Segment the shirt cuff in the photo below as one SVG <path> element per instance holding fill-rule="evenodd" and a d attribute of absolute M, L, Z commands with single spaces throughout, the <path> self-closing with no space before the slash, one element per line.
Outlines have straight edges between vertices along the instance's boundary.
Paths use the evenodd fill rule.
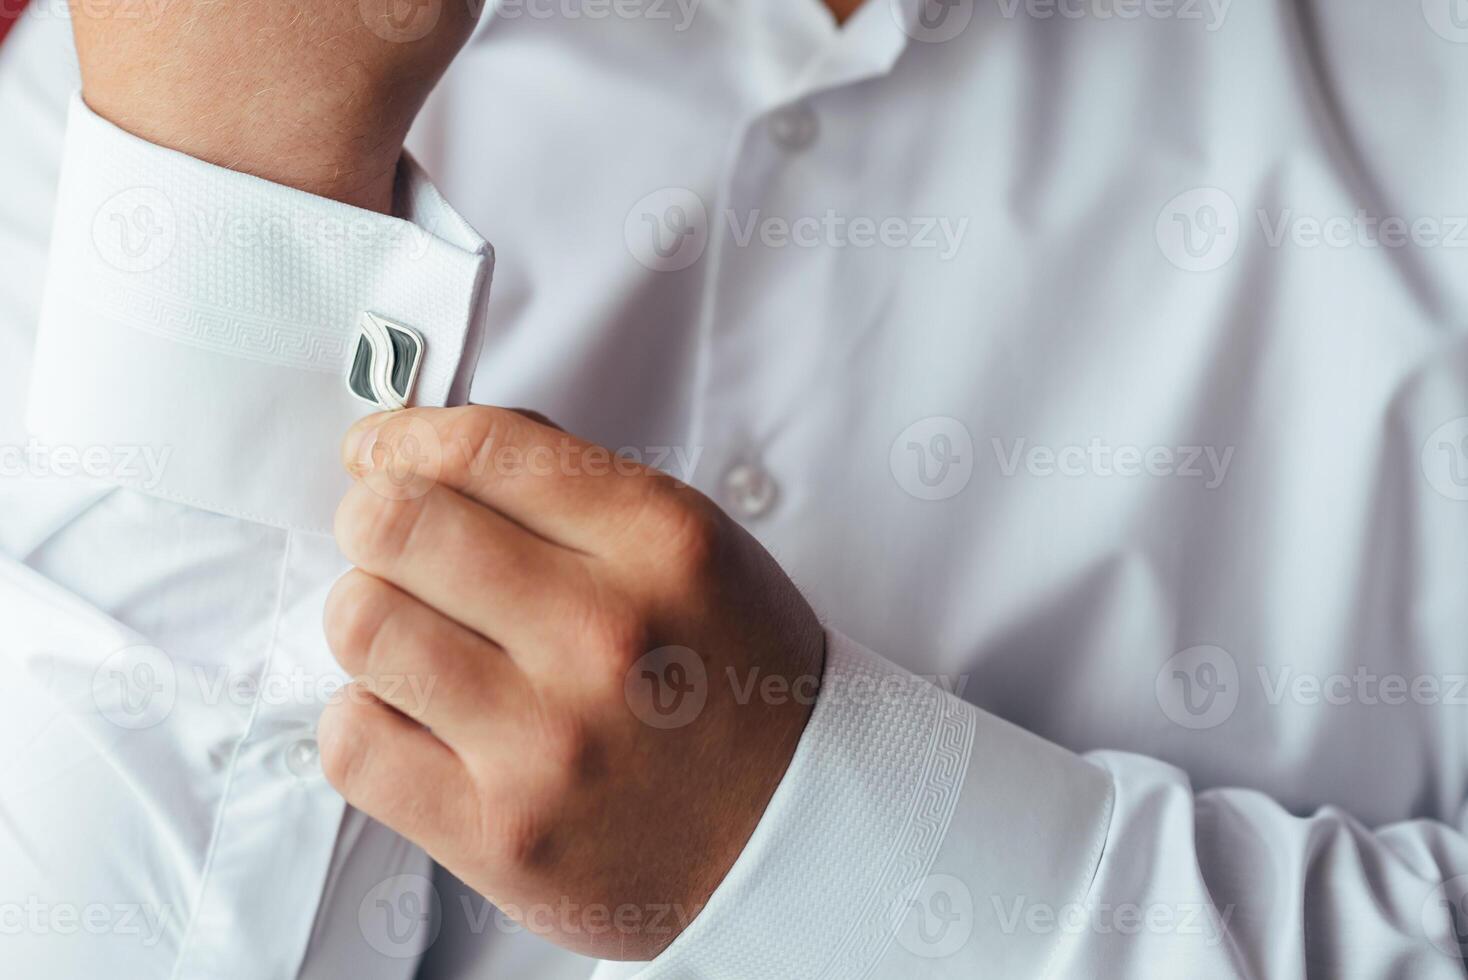
<path fill-rule="evenodd" d="M 821 692 L 789 769 L 746 848 L 703 910 L 657 960 L 646 964 L 601 963 L 594 979 L 725 978 L 743 980 L 792 977 L 949 976 L 972 970 L 976 951 L 998 976 L 1038 974 L 1053 951 L 1053 936 L 1013 926 L 1011 906 L 1014 895 L 1057 908 L 1084 896 L 1097 866 L 1111 811 L 1111 781 L 1102 770 L 947 693 L 943 684 L 910 674 L 840 634 L 830 633 Z"/>
<path fill-rule="evenodd" d="M 350 393 L 346 381 L 365 313 L 410 327 L 425 341 L 411 404 L 439 406 L 465 402 L 481 345 L 492 249 L 438 194 L 416 163 L 405 156 L 399 173 L 394 217 L 370 212 L 209 164 L 136 138 L 92 113 L 78 95 L 72 98 L 27 414 L 31 435 L 54 450 L 151 451 L 162 466 L 109 468 L 110 481 L 215 512 L 282 527 L 327 534 L 348 480 L 337 461 L 339 440 L 352 422 L 376 409 Z"/>

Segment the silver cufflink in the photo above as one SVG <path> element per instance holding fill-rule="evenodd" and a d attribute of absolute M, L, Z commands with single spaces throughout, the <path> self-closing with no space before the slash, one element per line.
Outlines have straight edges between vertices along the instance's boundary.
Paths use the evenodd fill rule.
<path fill-rule="evenodd" d="M 425 346 L 422 336 L 410 327 L 390 321 L 374 313 L 364 311 L 359 322 L 360 333 L 347 378 L 348 389 L 359 398 L 383 410 L 391 411 L 406 408 L 416 382 Z"/>

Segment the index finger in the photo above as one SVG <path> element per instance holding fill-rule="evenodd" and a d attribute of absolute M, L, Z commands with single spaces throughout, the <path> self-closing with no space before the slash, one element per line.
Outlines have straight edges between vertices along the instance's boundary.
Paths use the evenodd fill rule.
<path fill-rule="evenodd" d="M 382 482 L 384 492 L 409 495 L 424 492 L 430 482 L 446 486 L 496 511 L 550 541 L 596 555 L 620 541 L 648 510 L 672 494 L 691 491 L 673 477 L 515 411 L 484 406 L 466 406 L 457 408 L 415 408 L 365 417 L 349 430 L 342 447 L 344 465 L 355 478 Z"/>

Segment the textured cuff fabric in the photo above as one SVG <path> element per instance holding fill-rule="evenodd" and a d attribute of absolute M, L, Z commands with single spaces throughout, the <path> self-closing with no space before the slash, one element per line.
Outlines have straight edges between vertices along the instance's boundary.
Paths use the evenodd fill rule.
<path fill-rule="evenodd" d="M 422 361 L 411 404 L 441 406 L 465 401 L 480 344 L 492 257 L 489 247 L 441 198 L 416 165 L 405 157 L 398 179 L 397 217 L 369 212 L 212 165 L 131 136 L 92 113 L 77 95 L 72 102 L 27 418 L 32 435 L 55 451 L 150 455 L 159 465 L 143 468 L 112 467 L 108 480 L 211 511 L 287 528 L 326 534 L 347 480 L 337 461 L 339 440 L 351 423 L 374 409 L 351 395 L 345 383 L 364 312 L 412 327 L 425 339 Z"/>
<path fill-rule="evenodd" d="M 792 763 L 747 847 L 701 913 L 654 963 L 601 965 L 595 978 L 758 980 L 766 978 L 971 977 L 980 962 L 999 976 L 1033 975 L 1054 952 L 1054 936 L 1016 928 L 1005 919 L 1015 897 L 1059 907 L 1084 895 L 1098 862 L 1111 808 L 1111 781 L 1099 768 L 951 696 L 929 680 L 911 675 L 839 634 L 831 633 L 821 693 Z"/>

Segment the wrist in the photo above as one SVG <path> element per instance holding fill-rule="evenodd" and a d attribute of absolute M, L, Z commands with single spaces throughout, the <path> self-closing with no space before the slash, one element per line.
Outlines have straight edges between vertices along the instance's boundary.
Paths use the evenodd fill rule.
<path fill-rule="evenodd" d="M 141 0 L 122 0 L 133 15 L 75 10 L 72 21 L 86 102 L 95 113 L 135 136 L 214 164 L 347 203 L 383 212 L 390 211 L 396 167 L 408 129 L 431 89 L 472 31 L 474 5 L 446 4 L 431 31 L 413 41 L 385 37 L 371 3 L 282 0 L 227 4 L 188 0 L 132 11 Z"/>

